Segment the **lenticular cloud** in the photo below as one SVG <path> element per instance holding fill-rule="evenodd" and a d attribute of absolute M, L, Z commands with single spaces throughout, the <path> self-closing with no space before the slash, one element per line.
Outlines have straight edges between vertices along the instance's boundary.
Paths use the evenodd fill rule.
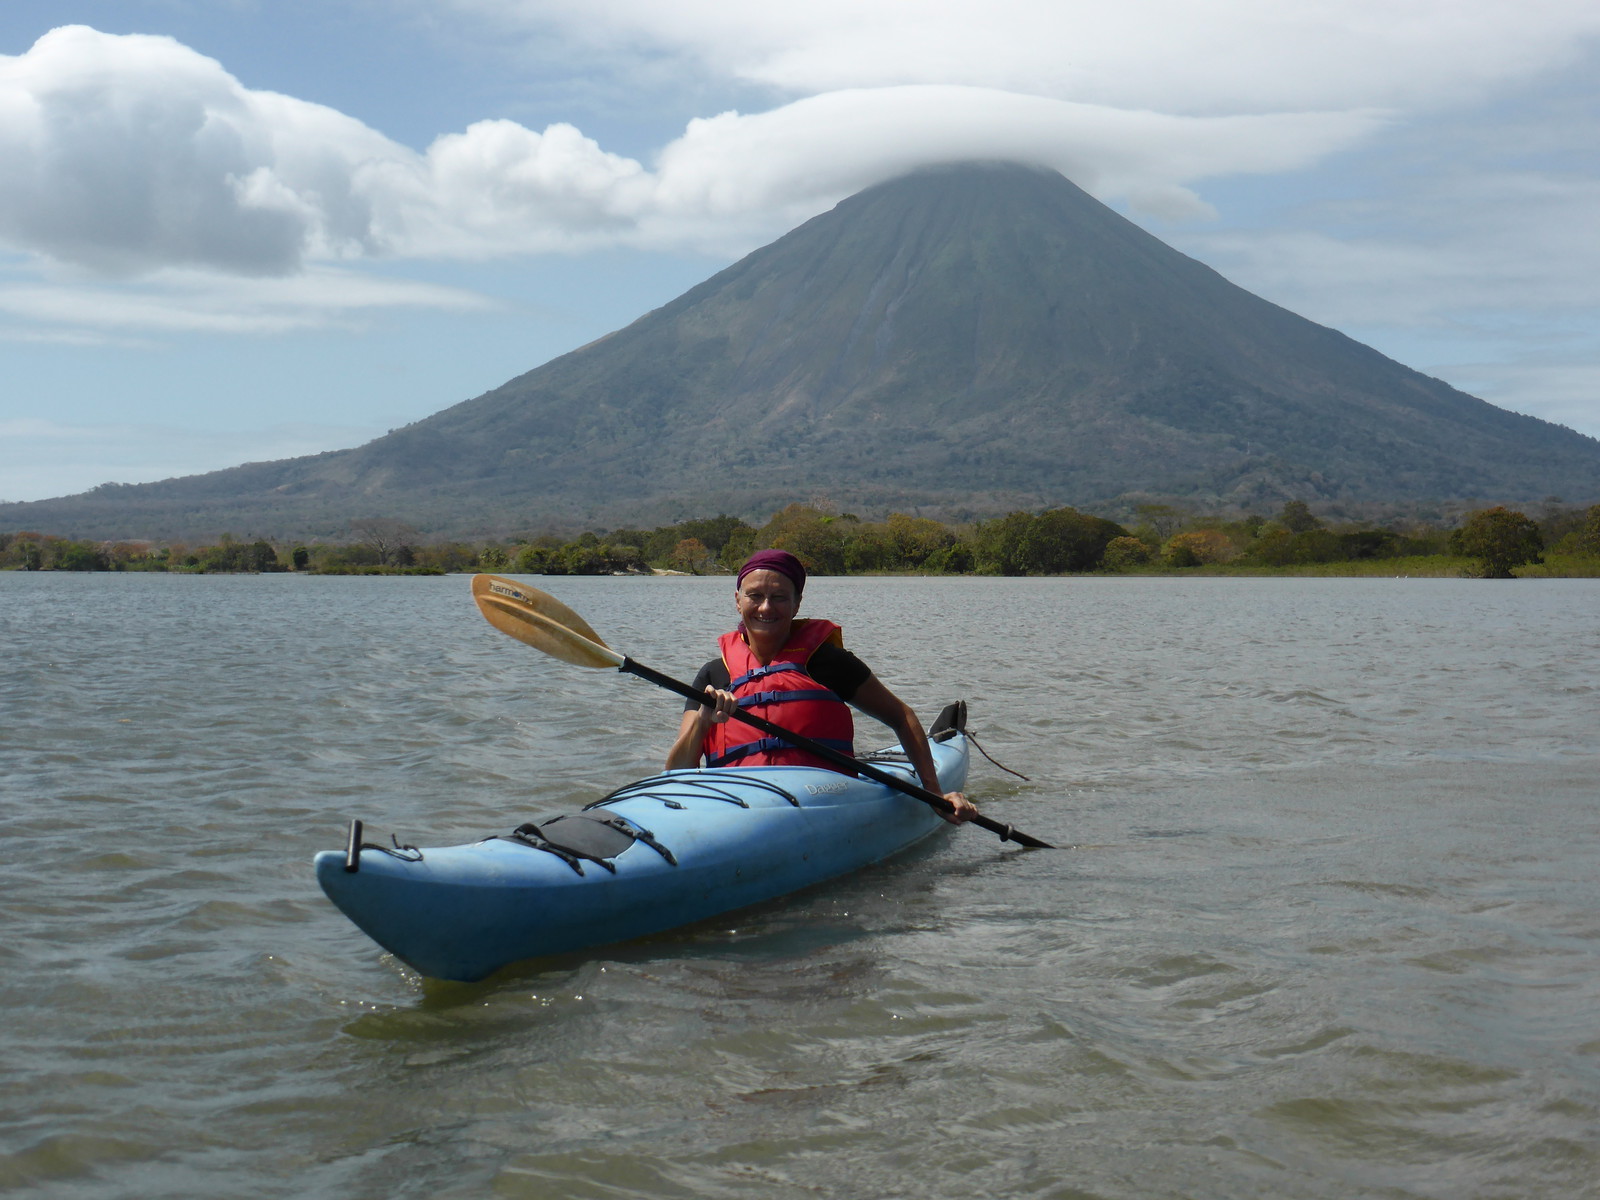
<path fill-rule="evenodd" d="M 330 108 L 244 86 L 219 64 L 166 37 L 107 35 L 81 25 L 52 30 L 26 54 L 0 61 L 0 242 L 13 249 L 108 276 L 131 276 L 177 267 L 259 276 L 298 274 L 310 263 L 387 256 L 471 258 L 616 246 L 698 248 L 740 252 L 855 191 L 918 166 L 976 158 L 1001 158 L 1058 168 L 1098 194 L 1122 196 L 1165 215 L 1197 216 L 1208 210 L 1183 184 L 1210 175 L 1279 170 L 1304 164 L 1364 136 L 1378 118 L 1362 113 L 1196 117 L 1129 111 L 979 87 L 914 85 L 832 91 L 754 115 L 730 113 L 694 122 L 658 155 L 654 168 L 609 152 L 566 123 L 537 132 L 505 120 L 478 122 L 417 152 Z"/>

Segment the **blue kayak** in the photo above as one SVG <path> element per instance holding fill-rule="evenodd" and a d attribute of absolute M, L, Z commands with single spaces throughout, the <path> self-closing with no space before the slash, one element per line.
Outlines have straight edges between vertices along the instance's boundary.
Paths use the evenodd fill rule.
<path fill-rule="evenodd" d="M 774 898 L 886 859 L 939 829 L 944 822 L 931 807 L 881 783 L 818 767 L 763 767 L 673 770 L 626 786 L 579 811 L 521 826 L 511 833 L 464 845 L 421 849 L 363 843 L 360 822 L 353 822 L 345 851 L 321 851 L 314 860 L 318 881 L 329 898 L 377 943 L 428 978 L 476 981 L 511 963 L 645 936 Z M 943 791 L 962 789 L 969 767 L 963 705 L 949 705 L 930 735 Z M 865 756 L 874 766 L 917 782 L 904 754 L 896 749 Z"/>

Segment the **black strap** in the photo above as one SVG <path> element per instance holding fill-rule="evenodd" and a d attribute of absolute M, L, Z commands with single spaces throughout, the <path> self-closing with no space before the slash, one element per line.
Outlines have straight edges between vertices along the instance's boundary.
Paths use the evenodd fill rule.
<path fill-rule="evenodd" d="M 677 858 L 646 829 L 616 813 L 584 811 L 557 816 L 543 823 L 528 822 L 516 828 L 509 839 L 556 855 L 582 875 L 584 862 L 595 862 L 612 873 L 616 873 L 615 858 L 636 842 L 642 842 L 660 854 L 671 865 L 677 866 Z"/>

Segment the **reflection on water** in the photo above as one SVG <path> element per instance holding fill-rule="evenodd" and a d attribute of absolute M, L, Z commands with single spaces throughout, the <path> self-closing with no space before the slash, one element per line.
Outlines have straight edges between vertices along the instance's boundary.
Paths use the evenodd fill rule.
<path fill-rule="evenodd" d="M 994 815 L 1072 849 L 1022 854 L 973 829 L 949 833 L 906 858 L 777 904 L 597 953 L 517 966 L 478 986 L 419 981 L 369 943 L 316 892 L 308 862 L 354 814 L 428 844 L 469 839 L 589 799 L 660 764 L 679 702 L 637 680 L 559 665 L 492 632 L 471 609 L 466 580 L 7 575 L 0 575 L 0 835 L 6 848 L 0 1186 L 62 1196 L 942 1196 L 1309 1197 L 1593 1194 L 1600 1095 L 1600 886 L 1596 882 L 1600 588 L 1589 582 L 1277 580 L 815 580 L 806 601 L 925 715 L 965 696 L 984 744 L 1028 783 L 976 762 L 971 791 Z M 543 580 L 624 653 L 689 678 L 732 613 L 727 580 Z"/>

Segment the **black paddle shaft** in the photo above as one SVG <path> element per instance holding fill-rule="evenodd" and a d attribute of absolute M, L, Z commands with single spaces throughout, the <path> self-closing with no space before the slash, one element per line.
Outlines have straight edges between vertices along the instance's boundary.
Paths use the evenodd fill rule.
<path fill-rule="evenodd" d="M 895 775 L 747 712 L 741 712 L 737 718 L 740 722 L 783 739 L 794 746 L 853 773 L 859 773 L 921 801 L 942 813 L 953 812 L 952 805 L 944 797 Z M 625 657 L 619 669 L 709 707 L 716 703 L 701 691 Z M 970 822 L 999 836 L 1002 841 L 1011 841 L 1028 848 L 1055 848 L 1050 844 L 1017 830 L 1012 826 L 980 814 Z"/>

